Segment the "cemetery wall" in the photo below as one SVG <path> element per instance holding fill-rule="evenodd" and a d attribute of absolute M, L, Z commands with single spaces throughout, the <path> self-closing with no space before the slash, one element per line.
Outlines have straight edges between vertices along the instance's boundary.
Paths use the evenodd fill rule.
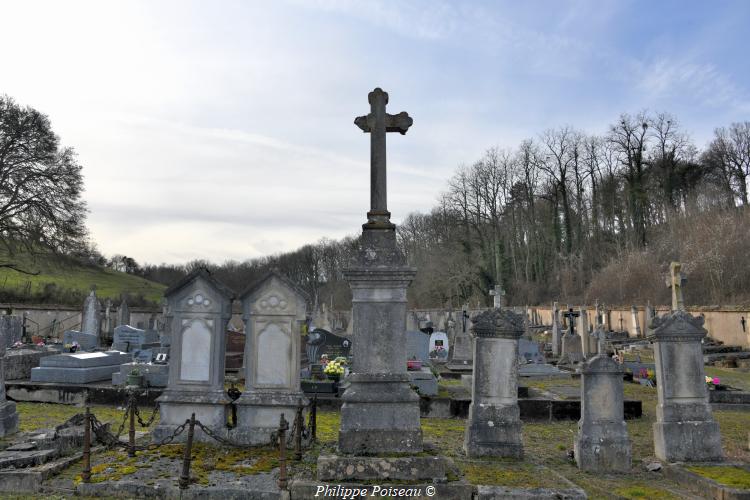
<path fill-rule="evenodd" d="M 705 325 L 710 337 L 726 344 L 750 348 L 750 308 L 746 309 L 714 307 L 687 307 L 688 312 L 696 315 L 703 314 L 705 318 Z M 54 336 L 60 336 L 66 330 L 79 328 L 81 321 L 81 309 L 68 306 L 0 304 L 0 310 L 12 309 L 12 313 L 18 315 L 27 314 L 27 329 L 31 335 L 41 331 L 41 336 L 49 336 L 54 324 Z M 410 310 L 407 314 L 407 330 L 419 330 L 429 317 L 435 331 L 446 331 L 447 310 L 437 309 Z M 619 330 L 621 325 L 634 337 L 636 332 L 632 324 L 630 307 L 611 307 L 610 319 L 612 328 Z M 313 318 L 313 325 L 324 328 L 340 335 L 352 336 L 350 311 L 332 311 L 336 316 L 345 318 L 345 329 L 325 328 L 331 324 L 324 313 L 317 313 Z M 143 308 L 131 308 L 131 326 L 142 328 L 146 326 L 152 316 L 161 312 L 160 310 Z M 551 325 L 551 306 L 537 306 L 536 309 L 544 324 Z M 238 311 L 233 313 L 229 326 L 237 331 L 242 329 L 241 315 Z M 647 332 L 644 307 L 638 307 L 638 319 L 642 334 Z M 461 310 L 455 310 L 451 313 L 459 329 L 461 324 Z M 590 325 L 594 323 L 594 306 L 586 305 Z M 655 308 L 658 315 L 668 311 L 668 307 L 660 306 Z M 113 308 L 111 326 L 115 327 L 116 308 Z M 484 309 L 474 308 L 469 310 L 469 316 Z M 740 320 L 744 317 L 746 321 L 744 332 Z M 560 310 L 564 310 L 567 304 L 559 303 Z M 573 306 L 577 311 L 580 306 Z M 111 338 L 111 334 L 104 338 Z"/>

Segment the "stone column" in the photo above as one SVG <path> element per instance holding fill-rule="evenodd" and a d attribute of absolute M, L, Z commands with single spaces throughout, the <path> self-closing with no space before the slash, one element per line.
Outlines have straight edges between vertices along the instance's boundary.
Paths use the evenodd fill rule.
<path fill-rule="evenodd" d="M 560 356 L 561 352 L 561 348 L 562 328 L 560 321 L 558 303 L 554 301 L 552 308 L 552 352 L 555 357 Z"/>
<path fill-rule="evenodd" d="M 17 432 L 18 428 L 18 416 L 15 402 L 7 401 L 6 396 L 4 373 L 4 369 L 6 350 L 6 339 L 4 334 L 0 332 L 0 437 Z"/>
<path fill-rule="evenodd" d="M 592 355 L 591 344 L 587 312 L 585 308 L 581 307 L 579 310 L 578 325 L 578 332 L 581 339 L 582 345 L 582 352 L 584 357 L 587 358 Z"/>
<path fill-rule="evenodd" d="M 407 289 L 416 274 L 416 269 L 405 265 L 405 259 L 396 246 L 395 230 L 391 228 L 375 229 L 366 226 L 361 237 L 357 262 L 343 273 L 352 290 L 353 330 L 353 372 L 348 378 L 350 385 L 342 397 L 341 420 L 339 436 L 339 450 L 344 453 L 364 454 L 410 452 L 422 451 L 422 436 L 420 422 L 419 397 L 410 387 L 410 379 L 407 373 L 406 336 Z"/>
<path fill-rule="evenodd" d="M 631 305 L 631 317 L 634 336 L 638 338 L 642 337 L 642 334 L 640 325 L 638 309 L 635 305 Z"/>
<path fill-rule="evenodd" d="M 117 318 L 117 326 L 124 325 L 130 325 L 130 320 L 131 320 L 129 308 L 127 302 L 125 298 L 123 298 L 120 305 L 118 309 Z"/>
<path fill-rule="evenodd" d="M 654 318 L 649 326 L 649 339 L 654 343 L 658 400 L 657 420 L 653 425 L 655 453 L 658 458 L 672 462 L 691 462 L 721 460 L 722 454 L 719 426 L 713 419 L 706 386 L 701 341 L 708 333 L 703 327 L 703 318 L 693 316 L 682 310 Z"/>
<path fill-rule="evenodd" d="M 582 376 L 581 395 L 581 418 L 578 424 L 578 432 L 574 445 L 574 453 L 577 465 L 582 470 L 602 472 L 629 472 L 631 465 L 631 447 L 624 418 L 623 399 L 623 371 L 619 364 L 606 355 L 597 355 L 581 365 Z"/>
<path fill-rule="evenodd" d="M 524 334 L 524 317 L 509 311 L 496 309 L 479 313 L 473 319 L 474 325 L 471 331 L 475 338 L 474 351 L 474 373 L 472 385 L 472 402 L 470 406 L 464 442 L 464 451 L 469 457 L 486 456 L 511 457 L 520 458 L 524 455 L 521 434 L 520 412 L 517 399 L 518 355 L 518 339 Z"/>

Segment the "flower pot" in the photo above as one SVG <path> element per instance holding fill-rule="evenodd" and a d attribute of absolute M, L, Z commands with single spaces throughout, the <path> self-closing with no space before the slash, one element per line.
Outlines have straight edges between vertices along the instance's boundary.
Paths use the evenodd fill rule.
<path fill-rule="evenodd" d="M 422 366 L 422 362 L 418 360 L 407 360 L 407 370 L 410 371 L 417 371 L 421 370 Z"/>
<path fill-rule="evenodd" d="M 332 381 L 337 382 L 340 380 L 340 375 L 338 374 L 327 374 L 328 379 Z"/>
<path fill-rule="evenodd" d="M 129 374 L 127 377 L 127 385 L 129 386 L 142 387 L 143 383 L 144 376 L 139 374 Z"/>

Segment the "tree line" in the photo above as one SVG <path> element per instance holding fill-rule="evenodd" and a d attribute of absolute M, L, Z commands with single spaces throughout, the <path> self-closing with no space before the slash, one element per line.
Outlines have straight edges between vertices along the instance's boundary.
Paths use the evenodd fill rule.
<path fill-rule="evenodd" d="M 558 300 L 571 303 L 599 301 L 621 304 L 640 302 L 668 303 L 668 292 L 662 282 L 670 260 L 680 259 L 691 279 L 687 299 L 695 304 L 738 303 L 750 301 L 750 230 L 748 179 L 750 175 L 750 121 L 717 128 L 705 148 L 701 151 L 670 114 L 642 112 L 634 115 L 623 114 L 600 135 L 589 135 L 570 126 L 549 129 L 510 148 L 489 148 L 476 161 L 458 166 L 429 213 L 410 213 L 397 228 L 398 241 L 409 262 L 420 270 L 408 293 L 411 307 L 433 307 L 492 304 L 488 290 L 497 285 L 503 288 L 511 305 L 535 304 Z M 0 95 L 0 266 L 32 274 L 36 271 L 22 267 L 30 260 L 16 258 L 19 254 L 60 255 L 62 263 L 74 261 L 121 270 L 170 285 L 198 265 L 208 265 L 226 284 L 239 291 L 274 267 L 288 276 L 309 294 L 313 305 L 345 309 L 350 306 L 350 295 L 342 273 L 355 253 L 357 235 L 338 240 L 325 239 L 293 251 L 241 262 L 231 261 L 218 265 L 199 260 L 184 265 L 140 264 L 124 254 L 105 259 L 87 235 L 81 169 L 73 149 L 62 146 L 46 115 Z"/>
<path fill-rule="evenodd" d="M 706 148 L 700 151 L 673 116 L 665 113 L 624 114 L 601 135 L 588 135 L 570 126 L 549 129 L 511 149 L 490 148 L 475 162 L 459 166 L 429 213 L 410 213 L 397 230 L 399 246 L 419 272 L 408 294 L 411 307 L 433 307 L 492 304 L 488 291 L 497 284 L 504 289 L 511 305 L 546 303 L 555 300 L 573 303 L 599 300 L 613 304 L 652 302 L 666 304 L 669 296 L 663 280 L 670 260 L 681 259 L 692 278 L 687 299 L 704 304 L 748 301 L 749 258 L 745 249 L 750 245 L 747 183 L 750 172 L 750 121 L 719 128 Z M 356 248 L 356 236 L 337 241 L 325 239 L 290 252 L 243 262 L 229 262 L 213 267 L 221 280 L 241 288 L 271 267 L 278 268 L 306 290 L 314 304 L 348 309 L 351 298 L 342 274 Z M 172 280 L 198 262 L 187 266 L 143 266 L 143 275 L 161 282 Z M 732 262 L 733 272 L 725 269 Z"/>

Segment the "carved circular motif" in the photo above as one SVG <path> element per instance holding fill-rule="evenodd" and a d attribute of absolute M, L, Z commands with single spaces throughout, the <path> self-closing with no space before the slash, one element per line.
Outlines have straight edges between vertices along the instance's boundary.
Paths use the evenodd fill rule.
<path fill-rule="evenodd" d="M 204 298 L 203 304 L 206 306 L 210 305 L 211 301 L 207 298 L 205 300 Z"/>
<path fill-rule="evenodd" d="M 280 303 L 281 308 L 286 308 L 288 304 L 287 301 L 283 300 Z"/>
<path fill-rule="evenodd" d="M 269 305 L 272 307 L 276 307 L 279 303 L 279 299 L 275 296 L 271 296 L 268 300 Z"/>
<path fill-rule="evenodd" d="M 264 300 L 260 302 L 261 307 L 266 308 L 268 306 L 268 302 Z"/>
<path fill-rule="evenodd" d="M 194 304 L 194 302 L 193 298 L 189 298 L 187 302 L 189 306 Z"/>
<path fill-rule="evenodd" d="M 199 304 L 203 303 L 203 300 L 204 298 L 202 294 L 197 294 L 195 297 L 195 302 Z"/>

